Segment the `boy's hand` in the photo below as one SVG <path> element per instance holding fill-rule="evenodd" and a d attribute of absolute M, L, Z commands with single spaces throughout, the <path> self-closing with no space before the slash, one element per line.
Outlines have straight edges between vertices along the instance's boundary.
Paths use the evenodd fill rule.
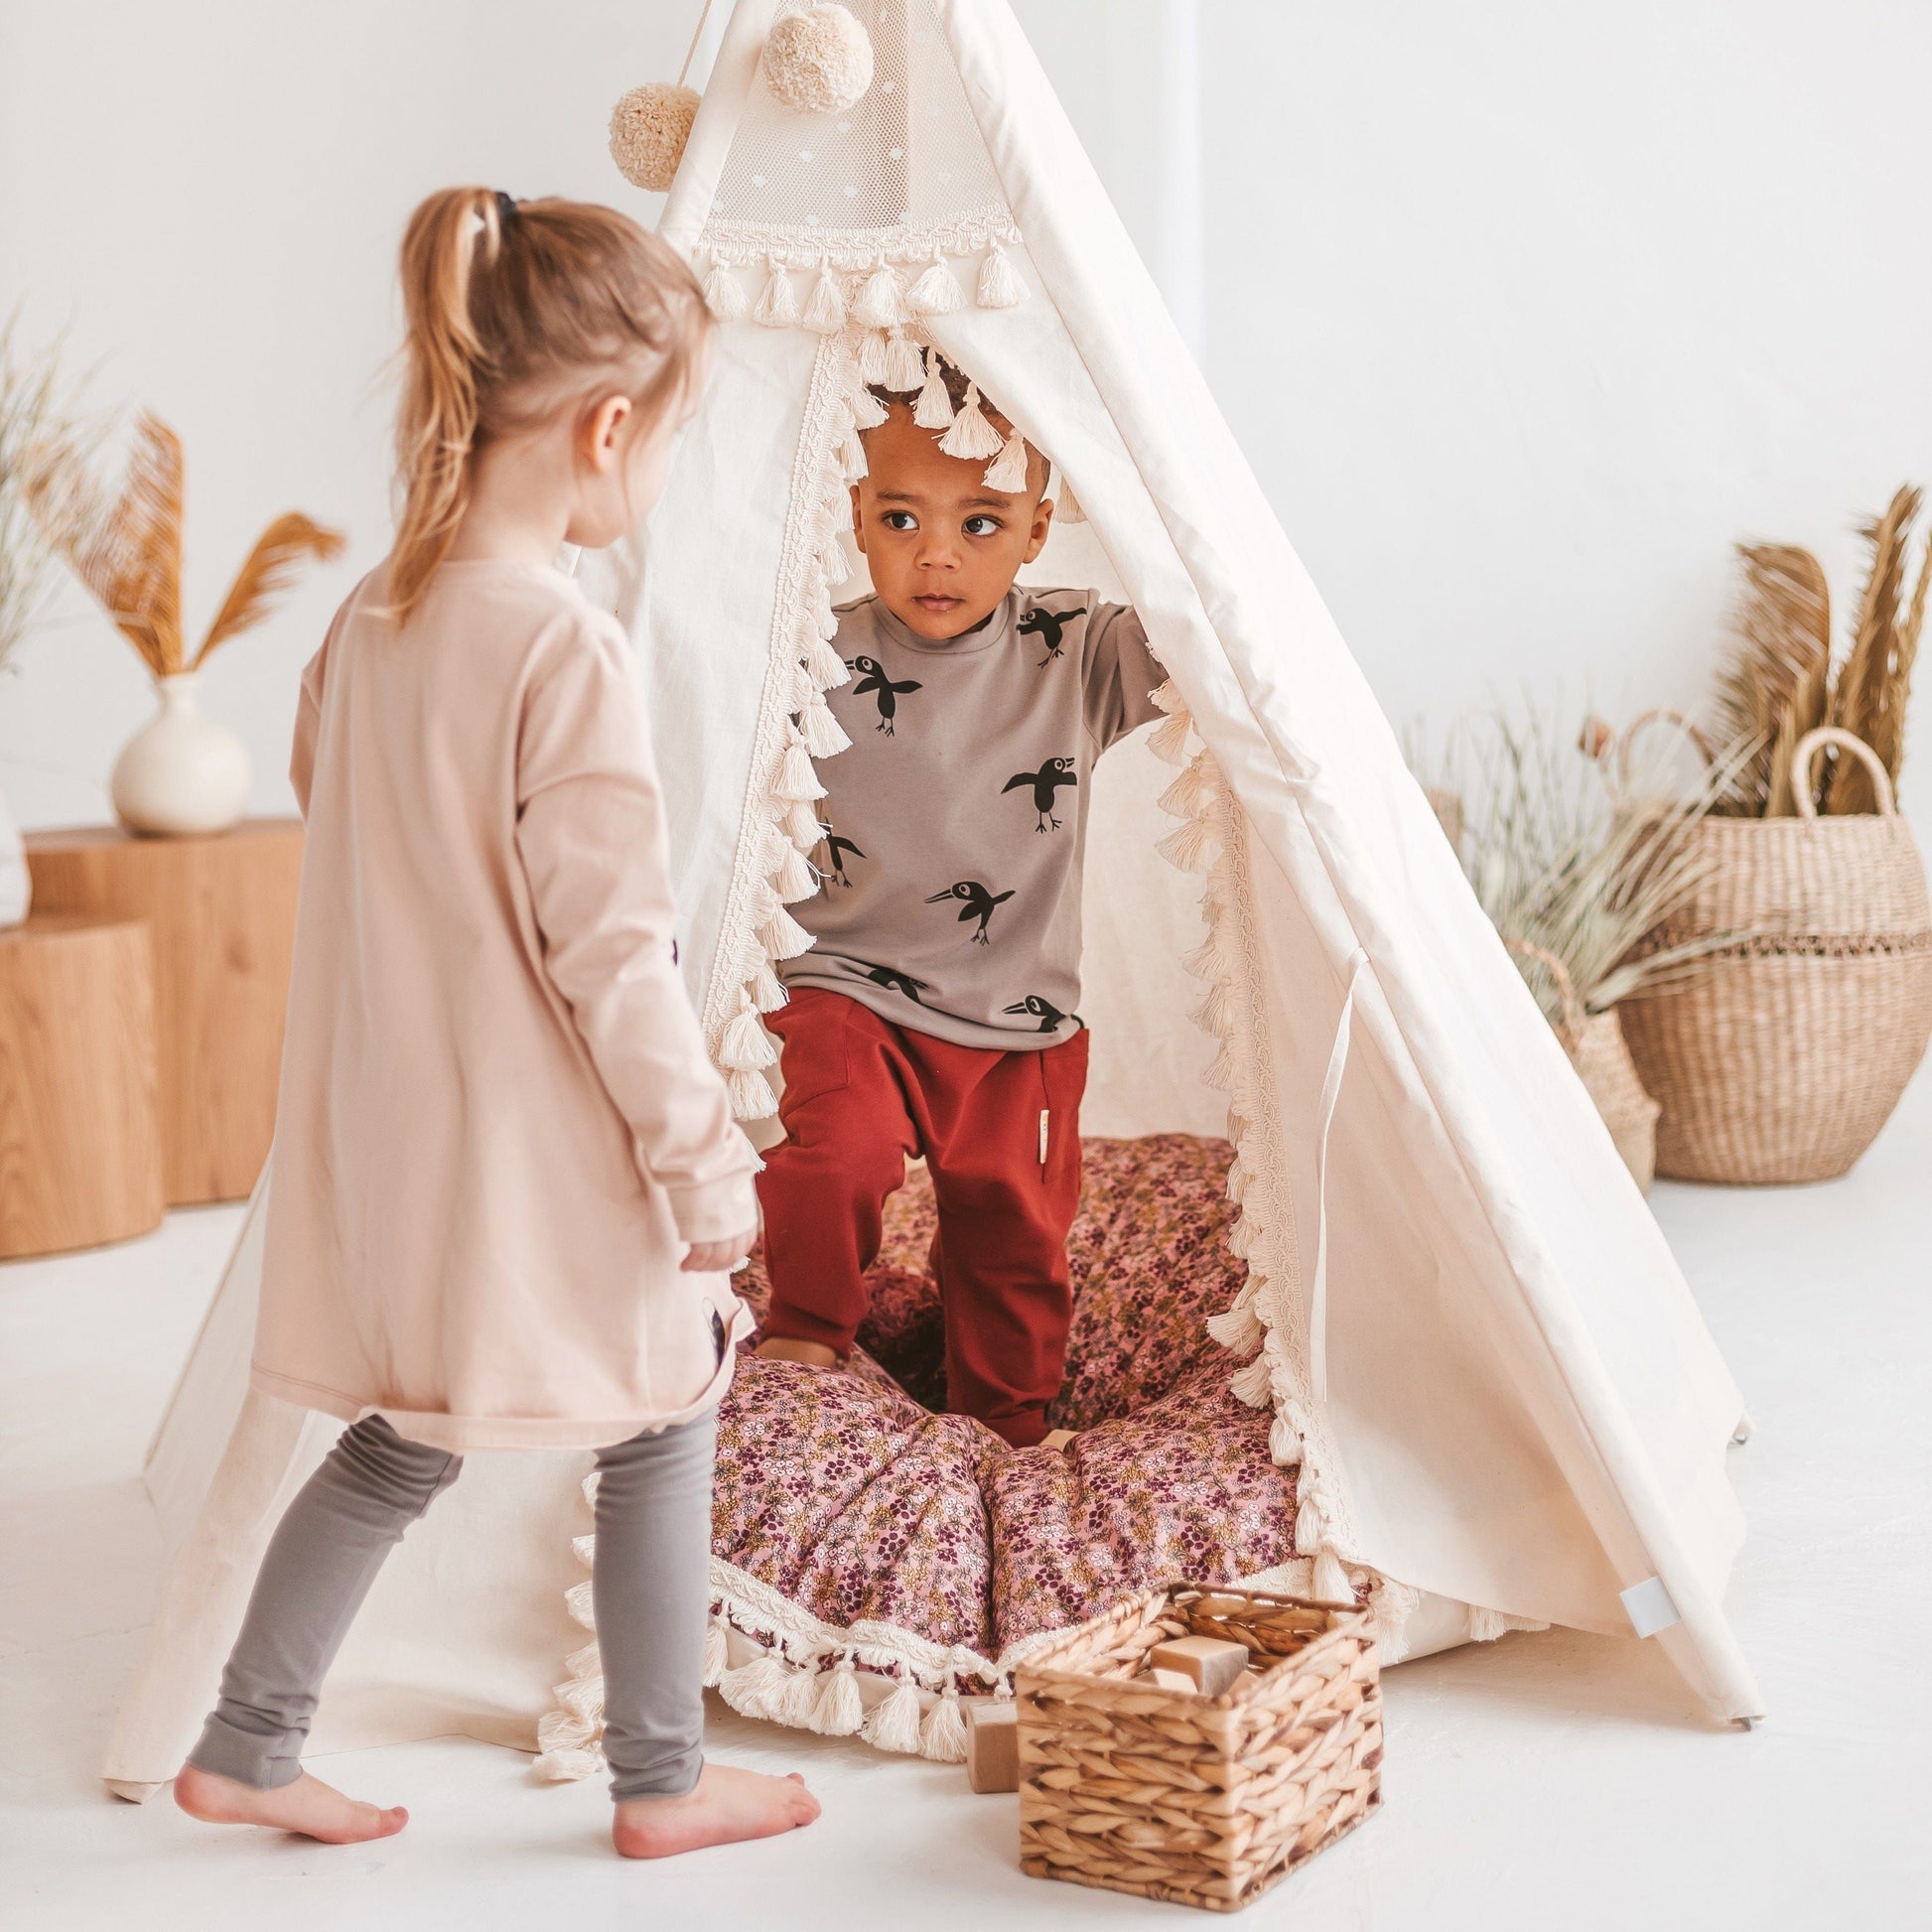
<path fill-rule="evenodd" d="M 734 1269 L 743 1263 L 758 1239 L 755 1225 L 737 1236 L 722 1240 L 691 1244 L 680 1266 L 683 1272 L 723 1272 Z"/>

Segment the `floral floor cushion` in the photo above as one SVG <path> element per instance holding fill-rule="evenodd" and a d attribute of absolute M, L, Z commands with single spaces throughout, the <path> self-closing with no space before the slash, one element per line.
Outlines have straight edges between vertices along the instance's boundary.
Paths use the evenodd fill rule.
<path fill-rule="evenodd" d="M 929 1181 L 918 1168 L 889 1205 L 881 1257 L 869 1277 L 871 1311 L 848 1369 L 827 1370 L 757 1359 L 748 1346 L 720 1413 L 706 1679 L 746 1714 L 951 1760 L 964 1754 L 958 1696 L 1006 1692 L 1020 1654 L 1123 1594 L 1182 1573 L 1231 1582 L 1293 1558 L 1294 1475 L 1269 1457 L 1270 1417 L 1228 1393 L 1229 1360 L 1203 1326 L 1239 1292 L 1244 1272 L 1224 1241 L 1234 1210 L 1224 1190 L 1231 1150 L 1223 1141 L 1169 1135 L 1085 1142 L 1081 1211 L 1068 1240 L 1075 1300 L 1065 1385 L 1048 1421 L 1081 1432 L 1068 1449 L 1014 1449 L 978 1421 L 946 1414 L 940 1301 L 925 1259 L 937 1224 Z M 567 1775 L 589 1757 L 595 1647 L 578 1654 L 545 1737 L 553 1769 Z M 737 1286 L 761 1316 L 768 1290 L 757 1255 Z"/>

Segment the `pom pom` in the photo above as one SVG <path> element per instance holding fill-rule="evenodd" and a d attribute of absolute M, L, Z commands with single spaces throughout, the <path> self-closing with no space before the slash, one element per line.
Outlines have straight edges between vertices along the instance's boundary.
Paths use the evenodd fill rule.
<path fill-rule="evenodd" d="M 951 314 L 966 306 L 964 293 L 941 251 L 935 247 L 931 264 L 915 281 L 906 294 L 906 306 L 916 316 L 927 317 Z"/>
<path fill-rule="evenodd" d="M 920 1731 L 919 1748 L 925 1757 L 939 1762 L 956 1763 L 965 1761 L 967 1746 L 966 1728 L 956 1692 L 949 1678 L 942 1694 L 925 1716 Z"/>
<path fill-rule="evenodd" d="M 874 77 L 874 51 L 867 33 L 851 12 L 829 0 L 819 0 L 778 21 L 768 36 L 762 58 L 762 72 L 772 93 L 786 105 L 801 113 L 830 114 L 847 111 L 866 93 Z"/>
<path fill-rule="evenodd" d="M 1009 436 L 985 472 L 984 481 L 988 488 L 1005 493 L 1018 493 L 1025 490 L 1027 483 L 1028 459 L 1027 444 L 1016 429 Z"/>
<path fill-rule="evenodd" d="M 949 394 L 944 381 L 940 358 L 936 350 L 929 350 L 926 355 L 924 380 L 914 407 L 914 423 L 921 428 L 943 431 L 952 425 L 953 415 Z"/>
<path fill-rule="evenodd" d="M 900 1681 L 891 1693 L 869 1713 L 863 1725 L 863 1733 L 878 1749 L 914 1754 L 921 1748 L 921 1706 L 917 1685 L 909 1678 Z"/>
<path fill-rule="evenodd" d="M 799 320 L 798 306 L 786 268 L 774 258 L 769 263 L 768 279 L 754 311 L 754 320 L 768 327 L 793 327 Z"/>
<path fill-rule="evenodd" d="M 1014 307 L 1024 302 L 1028 294 L 1026 285 L 1007 257 L 1003 248 L 996 244 L 988 251 L 978 279 L 976 293 L 977 306 L 986 309 L 998 309 Z"/>
<path fill-rule="evenodd" d="M 918 348 L 899 332 L 895 331 L 889 336 L 886 346 L 884 386 L 891 391 L 898 393 L 919 389 L 923 381 L 923 362 Z"/>
<path fill-rule="evenodd" d="M 649 81 L 625 92 L 613 107 L 609 129 L 609 149 L 619 171 L 633 185 L 650 193 L 664 193 L 671 187 L 699 105 L 699 93 L 684 85 Z"/>
<path fill-rule="evenodd" d="M 720 321 L 741 320 L 747 315 L 748 306 L 746 294 L 733 269 L 715 254 L 712 267 L 703 282 L 704 299 L 713 316 Z"/>
<path fill-rule="evenodd" d="M 939 440 L 939 448 L 947 455 L 970 461 L 986 460 L 998 455 L 1003 447 L 1003 440 L 981 411 L 978 386 L 969 382 L 965 399 L 950 428 Z"/>
<path fill-rule="evenodd" d="M 869 278 L 851 309 L 852 320 L 867 329 L 886 330 L 899 327 L 908 319 L 903 296 L 896 274 L 890 265 L 881 265 Z"/>
<path fill-rule="evenodd" d="M 822 265 L 802 317 L 802 324 L 806 329 L 822 335 L 835 334 L 845 326 L 846 313 L 842 290 L 828 263 Z"/>

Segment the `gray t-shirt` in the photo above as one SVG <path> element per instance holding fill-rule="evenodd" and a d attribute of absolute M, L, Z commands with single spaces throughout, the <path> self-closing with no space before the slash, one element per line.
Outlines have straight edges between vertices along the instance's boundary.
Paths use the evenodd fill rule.
<path fill-rule="evenodd" d="M 824 987 L 850 996 L 896 1024 L 960 1044 L 998 1049 L 1043 1048 L 1079 1030 L 1082 866 L 1091 765 L 1108 745 L 1159 715 L 1150 693 L 1165 680 L 1136 612 L 1083 591 L 1015 589 L 980 628 L 942 643 L 922 639 L 873 597 L 841 609 L 835 644 L 854 676 L 826 697 L 853 744 L 819 767 L 829 792 L 818 808 L 829 835 L 813 857 L 824 876 L 818 895 L 789 908 L 817 943 L 778 969 L 787 985 Z"/>

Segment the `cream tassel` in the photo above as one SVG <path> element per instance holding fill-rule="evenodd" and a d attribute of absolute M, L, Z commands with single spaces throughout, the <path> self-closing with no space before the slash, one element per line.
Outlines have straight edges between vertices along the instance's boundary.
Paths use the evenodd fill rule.
<path fill-rule="evenodd" d="M 768 961 L 761 960 L 747 983 L 749 997 L 758 1013 L 765 1014 L 776 1011 L 788 1003 L 788 993 Z"/>
<path fill-rule="evenodd" d="M 881 427 L 889 418 L 890 410 L 868 387 L 862 386 L 852 396 L 852 406 L 855 430 L 865 431 Z"/>
<path fill-rule="evenodd" d="M 1180 764 L 1186 757 L 1186 746 L 1191 726 L 1191 719 L 1183 709 L 1171 715 L 1148 736 L 1148 749 L 1163 760 L 1172 764 Z"/>
<path fill-rule="evenodd" d="M 1272 1397 L 1272 1369 L 1265 1352 L 1257 1355 L 1231 1376 L 1228 1385 L 1230 1392 L 1247 1405 L 1258 1409 L 1267 1407 Z"/>
<path fill-rule="evenodd" d="M 772 790 L 773 796 L 786 801 L 816 800 L 826 795 L 826 789 L 813 769 L 807 750 L 801 739 L 795 739 L 786 747 Z"/>
<path fill-rule="evenodd" d="M 855 430 L 847 435 L 840 446 L 839 459 L 843 476 L 848 482 L 856 483 L 868 476 L 868 465 L 862 441 Z"/>
<path fill-rule="evenodd" d="M 906 293 L 906 305 L 916 316 L 940 316 L 954 313 L 965 306 L 965 295 L 940 249 L 935 246 L 931 262 Z"/>
<path fill-rule="evenodd" d="M 857 351 L 857 362 L 862 383 L 872 384 L 883 383 L 887 372 L 886 357 L 886 338 L 883 332 L 869 331 L 861 337 Z"/>
<path fill-rule="evenodd" d="M 799 310 L 787 269 L 774 256 L 768 259 L 768 277 L 753 314 L 756 322 L 767 327 L 795 327 L 799 319 Z"/>
<path fill-rule="evenodd" d="M 1157 849 L 1177 868 L 1204 873 L 1212 862 L 1209 828 L 1202 819 L 1188 819 L 1156 843 Z"/>
<path fill-rule="evenodd" d="M 783 857 L 779 860 L 772 878 L 772 884 L 780 898 L 788 902 L 800 900 L 809 897 L 819 890 L 819 878 L 799 850 L 788 841 L 782 841 Z"/>
<path fill-rule="evenodd" d="M 769 957 L 775 960 L 784 960 L 800 956 L 812 946 L 812 936 L 779 904 L 775 904 L 759 928 L 759 934 Z"/>
<path fill-rule="evenodd" d="M 748 307 L 746 294 L 734 271 L 718 256 L 714 254 L 712 267 L 703 284 L 704 299 L 713 316 L 721 322 L 744 319 Z"/>
<path fill-rule="evenodd" d="M 1264 1333 L 1251 1303 L 1238 1302 L 1227 1310 L 1208 1318 L 1204 1324 L 1210 1336 L 1224 1348 L 1244 1358 L 1252 1356 L 1264 1340 Z"/>
<path fill-rule="evenodd" d="M 918 1687 L 908 1678 L 900 1680 L 894 1690 L 867 1715 L 862 1729 L 866 1738 L 879 1749 L 911 1754 L 919 1753 L 921 1709 Z"/>
<path fill-rule="evenodd" d="M 803 662 L 810 677 L 820 689 L 836 688 L 850 682 L 850 668 L 827 640 L 814 636 L 805 646 Z"/>
<path fill-rule="evenodd" d="M 791 801 L 783 815 L 784 829 L 792 841 L 799 849 L 809 852 L 823 839 L 825 829 L 818 819 L 813 804 L 808 800 Z"/>
<path fill-rule="evenodd" d="M 870 277 L 851 308 L 851 319 L 869 329 L 884 330 L 899 327 L 908 319 L 903 293 L 897 276 L 890 265 L 882 265 Z"/>
<path fill-rule="evenodd" d="M 998 455 L 988 466 L 983 481 L 988 488 L 1005 493 L 1019 493 L 1027 487 L 1028 456 L 1027 444 L 1017 429 L 1006 440 Z"/>
<path fill-rule="evenodd" d="M 925 377 L 915 405 L 913 419 L 917 426 L 930 430 L 944 430 L 952 426 L 953 414 L 950 399 L 943 377 L 941 362 L 937 350 L 928 350 L 925 359 Z"/>
<path fill-rule="evenodd" d="M 736 1070 L 725 1073 L 728 1099 L 734 1119 L 755 1120 L 769 1118 L 776 1112 L 776 1097 L 768 1081 L 760 1071 Z"/>
<path fill-rule="evenodd" d="M 849 748 L 851 741 L 822 696 L 815 693 L 801 715 L 801 731 L 808 751 L 813 758 L 831 757 Z"/>
<path fill-rule="evenodd" d="M 920 1728 L 919 1749 L 926 1758 L 941 1762 L 956 1763 L 965 1761 L 967 1743 L 966 1728 L 956 1690 L 949 1676 L 940 1696 L 926 1714 Z"/>
<path fill-rule="evenodd" d="M 818 564 L 828 586 L 843 585 L 854 573 L 844 547 L 834 535 L 828 537 L 818 555 Z"/>
<path fill-rule="evenodd" d="M 1354 1603 L 1354 1591 L 1345 1568 L 1333 1551 L 1323 1549 L 1315 1552 L 1311 1592 L 1314 1598 L 1348 1604 Z"/>
<path fill-rule="evenodd" d="M 1278 1412 L 1271 1425 L 1269 1443 L 1271 1458 L 1281 1467 L 1299 1465 L 1304 1455 L 1304 1436 L 1289 1415 Z M 1311 1548 L 1320 1541 L 1324 1529 L 1316 1515 L 1309 1518 L 1311 1529 L 1308 1540 Z M 1302 1515 L 1298 1512 L 1298 1544 L 1301 1540 Z"/>
<path fill-rule="evenodd" d="M 774 1721 L 796 1728 L 810 1728 L 818 1685 L 818 1674 L 813 1663 L 791 1670 L 780 1696 L 775 1700 L 771 1715 Z"/>
<path fill-rule="evenodd" d="M 718 1687 L 726 1703 L 747 1717 L 768 1720 L 772 1718 L 774 1703 L 783 1696 L 790 1670 L 777 1654 L 765 1651 L 747 1664 L 724 1674 Z"/>
<path fill-rule="evenodd" d="M 995 244 L 987 253 L 978 278 L 976 295 L 977 305 L 985 309 L 1001 309 L 1017 306 L 1026 300 L 1028 293 L 1027 285 L 1011 264 L 1002 246 Z"/>
<path fill-rule="evenodd" d="M 964 401 L 950 428 L 939 440 L 939 449 L 947 455 L 969 461 L 978 461 L 995 457 L 1003 447 L 1003 440 L 981 411 L 979 394 L 976 383 L 969 382 Z"/>
<path fill-rule="evenodd" d="M 822 265 L 802 317 L 803 327 L 822 336 L 836 334 L 845 326 L 846 308 L 837 278 L 827 263 Z"/>
<path fill-rule="evenodd" d="M 1511 1627 L 1504 1613 L 1470 1604 L 1467 1613 L 1468 1640 L 1475 1642 L 1492 1642 L 1500 1638 Z"/>
<path fill-rule="evenodd" d="M 859 1730 L 865 1719 L 863 1702 L 851 1658 L 841 1657 L 834 1669 L 821 1676 L 809 1725 L 814 1731 L 829 1735 L 850 1735 Z"/>
<path fill-rule="evenodd" d="M 707 1688 L 716 1688 L 729 1666 L 729 1644 L 726 1624 L 723 1618 L 715 1614 L 708 1619 L 704 1641 L 702 1683 Z"/>
<path fill-rule="evenodd" d="M 725 1025 L 716 1058 L 721 1066 L 734 1072 L 759 1069 L 774 1063 L 778 1056 L 759 1022 L 758 1014 L 749 1002 Z"/>
<path fill-rule="evenodd" d="M 920 389 L 923 379 L 923 364 L 918 346 L 897 331 L 894 331 L 887 341 L 885 388 L 897 394 Z"/>

